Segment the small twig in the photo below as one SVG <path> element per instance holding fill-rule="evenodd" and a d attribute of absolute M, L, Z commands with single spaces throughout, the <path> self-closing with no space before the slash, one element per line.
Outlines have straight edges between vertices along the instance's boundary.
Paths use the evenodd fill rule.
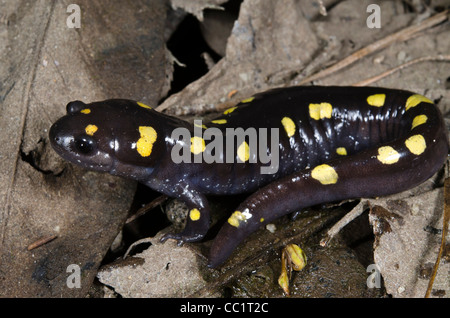
<path fill-rule="evenodd" d="M 445 244 L 450 220 L 450 178 L 446 178 L 444 185 L 444 208 L 443 223 L 443 227 L 440 247 L 438 255 L 434 265 L 425 296 L 425 298 L 429 298 L 431 293 L 432 288 L 437 272 L 442 255 L 444 251 Z"/>
<path fill-rule="evenodd" d="M 402 69 L 409 67 L 414 64 L 427 61 L 443 61 L 445 62 L 450 61 L 450 55 L 440 55 L 436 56 L 427 56 L 414 59 L 384 72 L 380 74 L 364 80 L 360 81 L 356 83 L 352 84 L 352 86 L 366 86 L 378 81 L 385 77 L 386 77 Z"/>
<path fill-rule="evenodd" d="M 375 42 L 353 53 L 330 67 L 323 70 L 317 73 L 307 77 L 300 81 L 297 85 L 300 86 L 312 81 L 328 76 L 352 64 L 358 60 L 364 57 L 388 46 L 393 43 L 398 41 L 400 42 L 405 41 L 413 37 L 419 32 L 436 25 L 446 20 L 447 19 L 448 9 L 427 19 L 416 25 L 410 26 Z"/>
<path fill-rule="evenodd" d="M 138 210 L 135 214 L 128 218 L 125 223 L 127 224 L 133 221 L 137 218 L 143 215 L 152 209 L 161 204 L 165 202 L 168 198 L 166 195 L 161 195 L 143 207 L 139 209 Z"/>
<path fill-rule="evenodd" d="M 364 212 L 370 206 L 370 202 L 366 199 L 362 198 L 360 202 L 349 212 L 342 218 L 331 227 L 327 232 L 325 237 L 320 241 L 320 245 L 323 247 L 327 246 L 330 241 L 347 225 L 354 220 Z"/>
<path fill-rule="evenodd" d="M 39 247 L 57 238 L 59 236 L 55 235 L 51 235 L 49 236 L 48 236 L 41 238 L 38 240 L 34 242 L 29 245 L 28 244 L 27 250 L 29 251 Z"/>

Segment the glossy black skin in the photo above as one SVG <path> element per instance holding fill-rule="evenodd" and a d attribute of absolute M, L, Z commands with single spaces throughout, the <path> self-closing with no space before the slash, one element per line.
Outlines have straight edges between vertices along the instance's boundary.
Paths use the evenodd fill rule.
<path fill-rule="evenodd" d="M 174 238 L 181 243 L 202 240 L 209 227 L 209 206 L 205 195 L 212 194 L 223 195 L 247 192 L 254 193 L 238 207 L 237 211 L 246 211 L 253 216 L 236 227 L 226 222 L 214 241 L 209 258 L 212 267 L 222 264 L 241 241 L 255 230 L 281 216 L 315 204 L 352 198 L 380 196 L 400 192 L 424 182 L 442 166 L 448 153 L 448 144 L 446 131 L 440 111 L 432 104 L 423 102 L 405 112 L 405 102 L 413 93 L 406 91 L 365 87 L 293 87 L 273 90 L 256 95 L 252 102 L 240 104 L 236 110 L 218 118 L 227 120 L 226 124 L 203 123 L 208 127 L 216 127 L 223 131 L 228 127 L 279 128 L 279 170 L 274 174 L 260 174 L 261 163 L 174 163 L 171 158 L 172 147 L 182 141 L 170 137 L 174 128 L 185 127 L 193 134 L 194 128 L 192 124 L 137 105 L 133 100 L 109 100 L 88 105 L 78 101 L 67 104 L 68 114 L 57 121 L 50 129 L 50 140 L 53 147 L 63 158 L 86 168 L 134 179 L 157 191 L 184 201 L 190 209 L 198 209 L 201 216 L 199 220 L 194 221 L 189 218 L 183 233 L 169 234 L 162 239 Z M 152 126 L 158 135 L 150 157 L 141 157 L 131 145 L 139 138 L 138 126 Z M 311 177 L 311 169 L 323 162 L 333 166 L 339 177 L 335 184 L 324 185 Z M 86 135 L 85 128 L 87 124 L 96 124 L 100 129 L 91 137 L 94 150 L 84 156 L 75 145 L 74 141 Z M 310 118 L 308 104 L 326 102 L 333 106 L 332 118 L 316 120 Z M 379 146 L 391 146 L 400 153 L 400 160 L 394 164 L 384 164 L 376 159 Z M 423 154 L 414 155 L 405 148 L 405 140 L 411 136 L 420 134 L 425 138 L 427 146 Z M 280 121 L 286 115 L 296 123 L 296 134 L 289 139 Z M 384 107 L 368 106 L 366 99 L 370 94 L 386 94 Z M 427 122 L 411 130 L 412 119 L 419 114 L 425 114 L 428 118 Z M 344 157 L 336 154 L 336 147 L 346 147 L 348 155 Z M 79 113 L 84 108 L 92 109 L 89 115 Z"/>

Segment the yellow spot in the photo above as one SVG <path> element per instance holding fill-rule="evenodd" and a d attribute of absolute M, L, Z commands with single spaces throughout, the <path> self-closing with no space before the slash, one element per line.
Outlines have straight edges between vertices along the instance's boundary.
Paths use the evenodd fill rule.
<path fill-rule="evenodd" d="M 247 143 L 245 141 L 238 147 L 237 152 L 237 154 L 239 158 L 242 162 L 245 162 L 249 160 L 250 155 L 249 151 L 249 147 Z"/>
<path fill-rule="evenodd" d="M 149 126 L 141 126 L 139 127 L 140 139 L 137 141 L 136 146 L 137 150 L 139 154 L 143 157 L 147 157 L 151 154 L 153 145 L 157 138 L 157 134 L 154 128 Z"/>
<path fill-rule="evenodd" d="M 325 118 L 331 118 L 332 112 L 332 105 L 328 103 L 321 103 L 319 104 L 310 104 L 309 107 L 310 114 L 311 118 L 317 120 Z"/>
<path fill-rule="evenodd" d="M 325 185 L 334 184 L 336 183 L 338 179 L 338 175 L 333 167 L 330 166 L 326 164 L 322 164 L 322 165 L 317 166 L 312 170 L 311 174 L 312 178 L 313 178 L 317 180 L 321 183 Z"/>
<path fill-rule="evenodd" d="M 83 108 L 80 112 L 84 114 L 88 114 L 91 113 L 91 110 L 88 108 L 84 109 Z"/>
<path fill-rule="evenodd" d="M 342 155 L 343 156 L 347 155 L 347 152 L 345 147 L 339 147 L 336 149 L 336 153 L 339 155 Z"/>
<path fill-rule="evenodd" d="M 412 124 L 412 128 L 410 129 L 414 129 L 414 128 L 427 122 L 427 116 L 422 114 L 423 115 L 419 115 L 414 118 Z"/>
<path fill-rule="evenodd" d="M 405 142 L 406 147 L 408 148 L 410 152 L 416 155 L 420 155 L 421 154 L 425 151 L 426 147 L 426 143 L 424 137 L 421 135 L 414 135 L 407 139 Z"/>
<path fill-rule="evenodd" d="M 93 125 L 89 124 L 91 125 L 86 126 L 85 131 L 87 135 L 93 136 L 94 134 L 98 129 L 99 128 L 95 125 Z"/>
<path fill-rule="evenodd" d="M 242 103 L 248 103 L 254 100 L 255 97 L 251 97 L 246 99 L 245 99 L 240 102 Z"/>
<path fill-rule="evenodd" d="M 265 219 L 264 218 L 260 218 L 260 222 L 263 223 Z"/>
<path fill-rule="evenodd" d="M 200 137 L 196 136 L 195 136 L 191 138 L 191 152 L 194 154 L 198 154 L 204 151 L 206 147 L 204 139 Z"/>
<path fill-rule="evenodd" d="M 295 134 L 296 126 L 292 119 L 288 117 L 284 117 L 281 121 L 282 125 L 283 125 L 286 132 L 288 136 L 288 137 L 292 137 Z"/>
<path fill-rule="evenodd" d="M 373 94 L 375 95 L 368 96 L 367 99 L 367 103 L 372 106 L 379 107 L 383 106 L 385 102 L 386 95 L 384 94 Z"/>
<path fill-rule="evenodd" d="M 410 107 L 414 107 L 421 103 L 422 102 L 429 103 L 433 104 L 433 102 L 427 98 L 423 96 L 418 94 L 414 94 L 407 99 L 405 107 L 407 111 Z"/>
<path fill-rule="evenodd" d="M 378 149 L 378 154 L 377 159 L 384 164 L 393 164 L 399 161 L 400 155 L 396 150 L 389 146 L 383 146 Z"/>
<path fill-rule="evenodd" d="M 139 102 L 136 103 L 141 107 L 149 109 L 151 109 L 153 108 L 143 103 Z"/>
<path fill-rule="evenodd" d="M 195 208 L 190 210 L 189 216 L 192 221 L 196 221 L 200 219 L 200 215 L 201 215 L 200 211 L 197 209 Z"/>
<path fill-rule="evenodd" d="M 237 107 L 230 107 L 232 108 L 227 108 L 229 109 L 225 110 L 223 114 L 227 115 L 228 114 L 232 113 L 236 108 L 237 110 Z"/>
<path fill-rule="evenodd" d="M 225 119 L 219 119 L 211 121 L 211 123 L 218 124 L 226 124 L 227 122 L 227 120 Z"/>
<path fill-rule="evenodd" d="M 200 125 L 196 123 L 194 123 L 194 126 L 197 127 L 205 129 L 207 129 L 207 126 L 202 124 L 203 125 Z"/>
<path fill-rule="evenodd" d="M 239 227 L 239 226 L 241 222 L 245 222 L 247 219 L 245 215 L 241 212 L 240 211 L 236 211 L 229 217 L 228 222 L 229 224 L 235 227 Z"/>

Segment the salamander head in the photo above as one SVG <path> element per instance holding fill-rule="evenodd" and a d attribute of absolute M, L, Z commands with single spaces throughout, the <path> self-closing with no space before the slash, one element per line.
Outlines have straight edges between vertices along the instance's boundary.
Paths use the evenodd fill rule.
<path fill-rule="evenodd" d="M 136 174 L 148 173 L 158 161 L 159 154 L 163 151 L 163 138 L 158 138 L 158 133 L 162 134 L 160 114 L 144 104 L 129 100 L 114 99 L 88 104 L 78 101 L 71 102 L 66 106 L 67 114 L 52 125 L 49 134 L 51 144 L 56 152 L 66 160 L 90 170 L 103 171 L 136 179 L 140 177 Z"/>

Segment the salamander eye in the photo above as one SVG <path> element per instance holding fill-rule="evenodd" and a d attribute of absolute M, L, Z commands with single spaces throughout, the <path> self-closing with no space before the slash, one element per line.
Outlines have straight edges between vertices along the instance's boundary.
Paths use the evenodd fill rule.
<path fill-rule="evenodd" d="M 75 150 L 80 153 L 87 155 L 94 151 L 95 146 L 95 142 L 91 137 L 87 136 L 81 136 L 77 138 L 74 141 Z"/>

